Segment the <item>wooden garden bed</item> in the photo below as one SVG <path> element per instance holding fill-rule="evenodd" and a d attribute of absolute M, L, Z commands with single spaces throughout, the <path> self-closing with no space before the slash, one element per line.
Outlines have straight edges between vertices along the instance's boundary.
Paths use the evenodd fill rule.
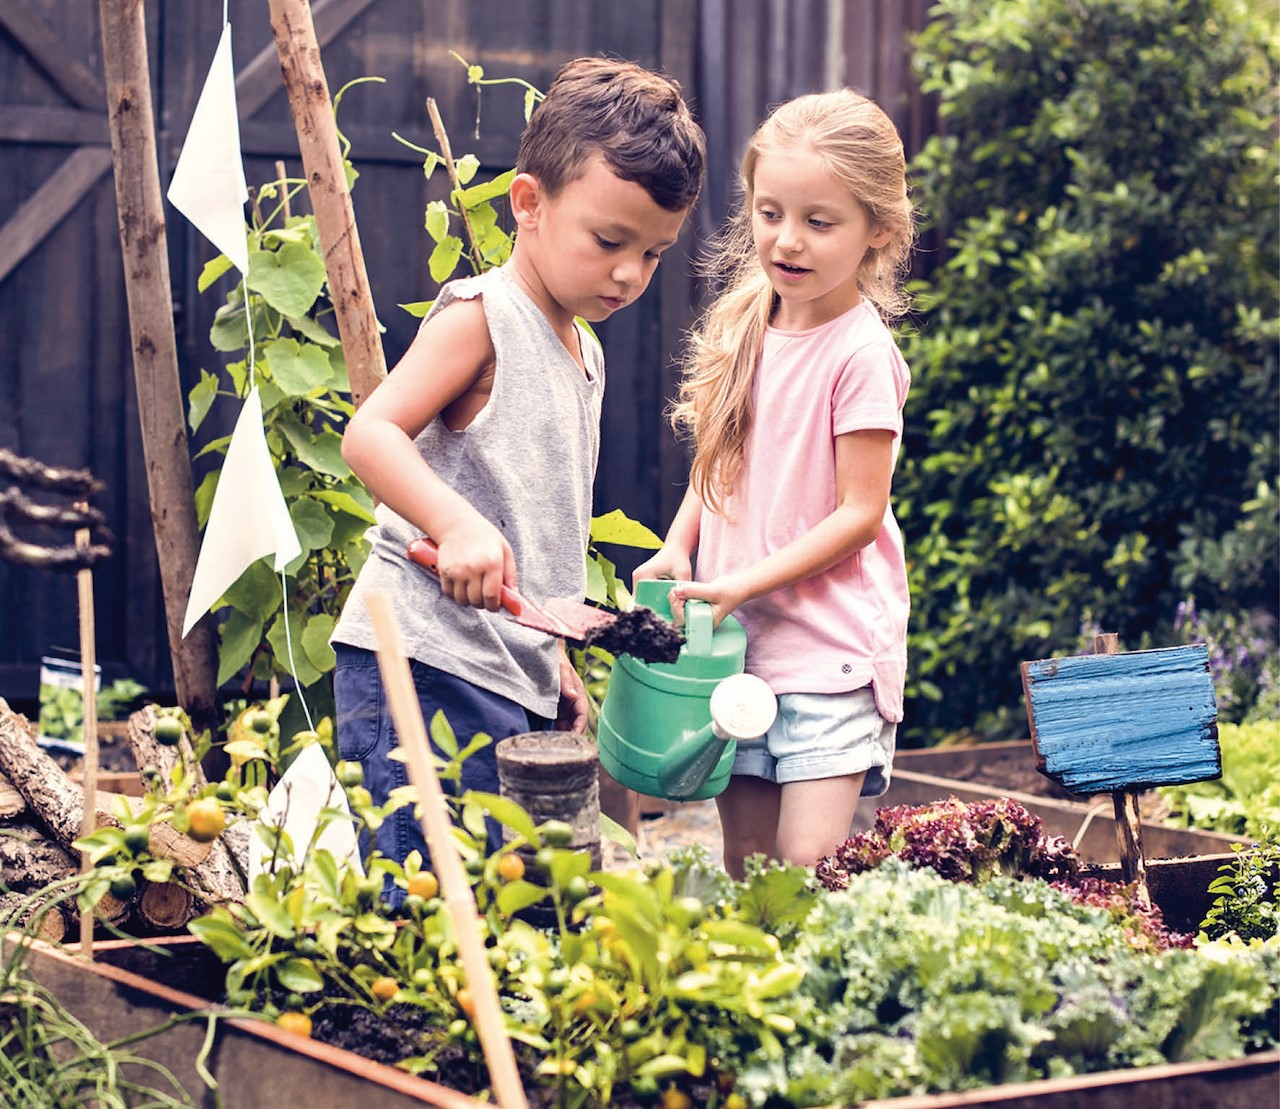
<path fill-rule="evenodd" d="M 1074 842 L 1082 859 L 1096 863 L 1111 863 L 1119 861 L 1113 803 L 1109 793 L 1091 798 L 1077 798 L 1035 770 L 1035 759 L 1030 741 L 1013 741 L 897 752 L 890 787 L 885 795 L 860 805 L 857 820 L 860 830 L 870 827 L 876 809 L 900 805 L 919 805 L 952 796 L 969 803 L 1008 796 L 1040 817 L 1046 834 L 1062 836 Z M 1148 860 L 1229 853 L 1233 844 L 1249 843 L 1246 839 L 1203 830 L 1173 827 L 1144 819 L 1142 830 L 1144 852 Z"/>

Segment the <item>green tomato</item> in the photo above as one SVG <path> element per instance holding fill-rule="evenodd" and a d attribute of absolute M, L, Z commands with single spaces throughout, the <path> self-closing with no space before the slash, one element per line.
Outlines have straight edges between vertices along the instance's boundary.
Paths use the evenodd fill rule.
<path fill-rule="evenodd" d="M 668 918 L 674 923 L 683 928 L 694 928 L 703 918 L 704 906 L 701 900 L 692 896 L 685 896 L 675 900 L 668 908 Z"/>
<path fill-rule="evenodd" d="M 536 864 L 541 871 L 545 873 L 550 873 L 555 856 L 555 849 L 548 846 L 539 849 L 536 854 L 535 859 Z"/>
<path fill-rule="evenodd" d="M 540 834 L 543 842 L 550 847 L 564 848 L 570 846 L 574 835 L 573 828 L 568 823 L 557 820 L 550 820 L 541 825 Z"/>
<path fill-rule="evenodd" d="M 225 802 L 232 802 L 236 799 L 237 791 L 235 786 L 231 782 L 223 781 L 218 784 L 216 791 L 216 795 L 219 800 Z"/>
<path fill-rule="evenodd" d="M 344 760 L 340 760 L 335 769 L 336 778 L 342 786 L 348 789 L 363 785 L 364 775 L 362 766 L 359 762 Z"/>
<path fill-rule="evenodd" d="M 589 882 L 582 875 L 575 875 L 566 885 L 564 891 L 567 900 L 572 904 L 576 904 L 588 896 L 591 891 Z"/>
<path fill-rule="evenodd" d="M 143 825 L 133 825 L 124 830 L 124 846 L 131 855 L 137 855 L 149 850 L 150 836 L 148 827 Z"/>
<path fill-rule="evenodd" d="M 159 716 L 155 725 L 154 735 L 158 743 L 165 746 L 175 746 L 180 740 L 184 730 L 181 723 L 175 716 Z"/>
<path fill-rule="evenodd" d="M 109 887 L 110 893 L 120 901 L 126 901 L 132 898 L 137 892 L 137 884 L 133 877 L 127 873 L 111 880 Z"/>
<path fill-rule="evenodd" d="M 264 735 L 270 733 L 274 725 L 274 721 L 269 713 L 263 710 L 259 710 L 251 715 L 249 723 L 253 731 Z"/>

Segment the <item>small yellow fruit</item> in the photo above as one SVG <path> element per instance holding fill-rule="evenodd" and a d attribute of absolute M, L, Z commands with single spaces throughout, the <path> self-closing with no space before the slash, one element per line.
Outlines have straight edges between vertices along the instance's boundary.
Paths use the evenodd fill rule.
<path fill-rule="evenodd" d="M 507 853 L 500 858 L 497 864 L 497 873 L 504 881 L 515 881 L 523 878 L 525 873 L 525 866 L 523 860 L 517 855 L 513 853 Z"/>
<path fill-rule="evenodd" d="M 419 871 L 408 880 L 407 891 L 410 896 L 416 896 L 428 900 L 435 897 L 439 890 L 439 884 L 435 875 L 430 871 Z"/>
<path fill-rule="evenodd" d="M 193 801 L 186 808 L 188 823 L 188 836 L 199 842 L 209 842 L 217 838 L 225 830 L 226 822 L 224 811 L 215 798 L 208 797 Z"/>
<path fill-rule="evenodd" d="M 688 1094 L 674 1085 L 669 1085 L 661 1092 L 660 1103 L 662 1109 L 692 1109 L 693 1102 Z"/>
<path fill-rule="evenodd" d="M 306 1037 L 310 1037 L 312 1033 L 312 1022 L 310 1017 L 305 1013 L 294 1011 L 281 1012 L 276 1021 L 277 1026 L 287 1032 Z"/>
<path fill-rule="evenodd" d="M 379 1001 L 384 1002 L 389 1001 L 399 991 L 399 985 L 395 978 L 388 976 L 381 976 L 373 981 L 370 987 L 371 994 Z"/>

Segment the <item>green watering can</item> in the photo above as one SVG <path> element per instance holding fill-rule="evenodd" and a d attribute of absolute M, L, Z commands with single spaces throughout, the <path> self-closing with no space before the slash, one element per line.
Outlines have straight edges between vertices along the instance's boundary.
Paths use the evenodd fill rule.
<path fill-rule="evenodd" d="M 620 784 L 645 795 L 674 800 L 697 800 L 715 797 L 727 786 L 736 751 L 736 741 L 761 737 L 772 724 L 777 712 L 777 701 L 765 681 L 742 672 L 747 639 L 741 624 L 730 615 L 715 629 L 710 604 L 690 599 L 686 604 L 685 642 L 675 663 L 646 663 L 624 653 L 616 657 L 597 725 L 600 764 Z M 647 580 L 636 583 L 635 602 L 670 620 L 669 593 L 675 581 Z"/>

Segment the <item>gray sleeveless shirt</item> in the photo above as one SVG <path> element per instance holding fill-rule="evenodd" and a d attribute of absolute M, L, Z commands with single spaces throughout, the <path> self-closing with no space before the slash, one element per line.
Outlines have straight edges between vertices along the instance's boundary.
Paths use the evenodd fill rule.
<path fill-rule="evenodd" d="M 492 392 L 483 409 L 464 430 L 451 431 L 438 416 L 419 435 L 415 444 L 434 472 L 499 529 L 514 549 L 521 593 L 536 601 L 554 597 L 582 598 L 586 588 L 585 556 L 589 539 L 593 483 L 598 458 L 604 373 L 603 356 L 596 340 L 581 327 L 577 328 L 588 373 L 584 374 L 507 266 L 445 285 L 426 320 L 456 301 L 480 297 L 497 359 Z M 406 546 L 421 533 L 385 506 L 379 506 L 369 536 L 372 546 L 333 634 L 332 641 L 375 651 L 376 644 L 364 597 L 372 590 L 382 590 L 392 599 L 407 653 L 413 658 L 508 698 L 543 717 L 555 717 L 559 691 L 556 641 L 498 614 L 458 604 L 443 595 L 435 578 L 407 560 Z"/>

